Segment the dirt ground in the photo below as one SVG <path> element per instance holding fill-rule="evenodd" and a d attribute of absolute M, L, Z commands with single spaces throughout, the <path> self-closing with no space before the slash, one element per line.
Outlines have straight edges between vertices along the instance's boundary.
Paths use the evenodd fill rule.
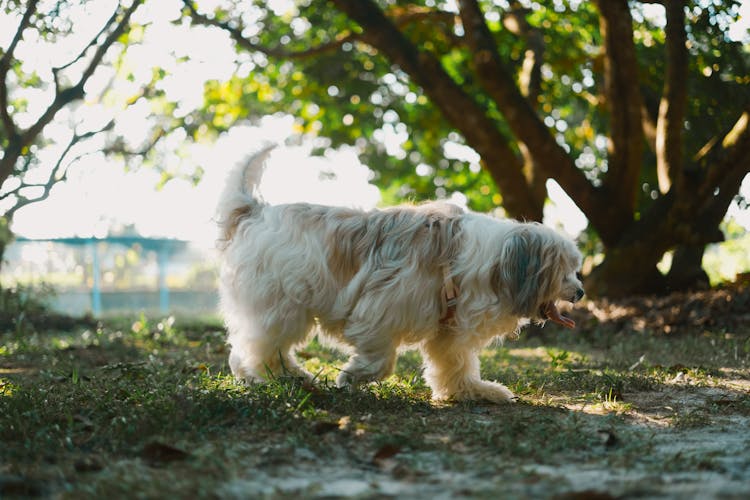
<path fill-rule="evenodd" d="M 735 391 L 716 388 L 696 388 L 677 383 L 674 388 L 658 393 L 626 394 L 634 409 L 627 412 L 625 423 L 619 424 L 582 417 L 586 423 L 579 430 L 590 434 L 591 440 L 600 442 L 601 449 L 594 452 L 561 452 L 553 461 L 499 460 L 489 449 L 479 453 L 465 448 L 461 442 L 450 443 L 453 457 L 447 460 L 446 452 L 352 448 L 350 437 L 328 438 L 324 456 L 307 448 L 281 443 L 243 450 L 258 458 L 252 473 L 229 480 L 220 486 L 217 495 L 222 498 L 247 498 L 248 491 L 260 497 L 347 498 L 563 498 L 576 499 L 647 498 L 746 499 L 750 490 L 750 417 L 730 411 L 699 425 L 674 428 L 670 420 L 676 408 L 693 409 L 716 403 L 729 408 L 738 396 Z M 468 409 L 482 425 L 501 425 L 506 408 L 474 406 Z M 629 446 L 630 438 L 642 449 L 629 451 L 629 457 L 624 457 L 615 449 Z M 436 441 L 451 440 L 437 428 L 427 437 Z M 747 380 L 736 381 L 736 390 L 747 392 L 750 388 Z M 585 408 L 571 407 L 572 411 L 585 413 Z"/>
<path fill-rule="evenodd" d="M 595 447 L 584 450 L 557 451 L 551 460 L 516 460 L 496 456 L 490 448 L 470 449 L 437 425 L 426 439 L 447 443 L 453 456 L 447 460 L 445 452 L 412 450 L 396 446 L 392 449 L 352 448 L 351 436 L 326 436 L 325 457 L 307 448 L 282 443 L 253 450 L 259 457 L 259 467 L 250 474 L 224 483 L 218 493 L 221 498 L 245 498 L 249 490 L 266 497 L 364 498 L 375 497 L 412 498 L 543 498 L 588 499 L 629 498 L 717 499 L 750 498 L 750 371 L 748 367 L 718 368 L 718 374 L 699 381 L 678 364 L 671 367 L 674 375 L 657 389 L 621 393 L 622 407 L 583 403 L 571 404 L 568 397 L 550 397 L 544 404 L 565 409 L 578 420 L 577 431 L 589 435 Z M 591 302 L 569 312 L 585 333 L 601 336 L 613 332 L 630 331 L 669 336 L 675 341 L 710 330 L 746 337 L 750 335 L 750 286 L 736 284 L 721 289 L 673 294 L 665 297 L 641 297 L 615 302 Z M 461 408 L 480 424 L 488 427 L 502 425 L 510 407 L 478 404 Z M 273 462 L 273 467 L 263 467 L 264 456 Z"/>

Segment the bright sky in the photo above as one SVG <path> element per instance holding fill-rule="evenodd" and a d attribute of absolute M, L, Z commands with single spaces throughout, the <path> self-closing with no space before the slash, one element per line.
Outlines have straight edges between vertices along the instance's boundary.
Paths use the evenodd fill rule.
<path fill-rule="evenodd" d="M 17 213 L 14 228 L 25 237 L 38 238 L 79 235 L 84 236 L 105 236 L 111 230 L 123 225 L 133 224 L 141 235 L 187 239 L 203 245 L 212 245 L 216 235 L 215 225 L 212 220 L 214 209 L 228 169 L 267 143 L 279 143 L 292 134 L 292 117 L 265 117 L 258 127 L 237 127 L 212 146 L 198 145 L 191 148 L 193 161 L 206 166 L 205 174 L 197 187 L 187 180 L 175 179 L 165 184 L 161 190 L 155 189 L 161 175 L 151 168 L 128 172 L 116 166 L 106 165 L 103 158 L 96 156 L 82 161 L 71 172 L 71 180 L 56 187 L 49 199 L 42 203 L 31 205 Z M 268 203 L 303 201 L 371 208 L 379 202 L 380 196 L 376 187 L 367 182 L 371 172 L 360 163 L 352 151 L 340 151 L 323 158 L 309 157 L 310 146 L 281 147 L 272 154 L 260 189 Z"/>
<path fill-rule="evenodd" d="M 20 210 L 16 215 L 13 229 L 20 235 L 33 238 L 64 236 L 103 236 L 119 226 L 133 224 L 142 235 L 181 238 L 212 246 L 216 233 L 212 220 L 213 212 L 227 169 L 268 142 L 281 143 L 293 134 L 292 117 L 265 117 L 257 127 L 241 127 L 226 135 L 215 146 L 196 145 L 189 148 L 190 163 L 205 166 L 205 176 L 197 187 L 184 180 L 172 180 L 157 192 L 158 173 L 150 169 L 127 172 L 119 165 L 96 154 L 84 158 L 71 169 L 69 181 L 56 187 L 47 201 Z M 114 97 L 123 101 L 150 77 L 150 67 L 162 66 L 172 74 L 161 85 L 169 98 L 181 101 L 184 111 L 200 105 L 204 81 L 229 77 L 233 67 L 234 53 L 223 34 L 204 29 L 189 31 L 168 21 L 177 17 L 181 3 L 177 0 L 150 0 L 136 14 L 136 22 L 153 21 L 145 33 L 143 46 L 130 51 L 128 62 L 136 76 L 133 82 L 117 82 Z M 309 145 L 279 148 L 271 158 L 260 190 L 271 203 L 304 201 L 371 208 L 379 202 L 379 192 L 368 181 L 371 174 L 350 149 L 322 158 L 308 158 Z M 31 39 L 19 47 L 19 56 L 27 60 L 26 70 L 46 71 L 52 60 L 57 64 L 70 58 L 101 24 L 95 21 L 110 13 L 115 3 L 110 0 L 86 3 L 88 11 L 79 14 L 88 20 L 76 32 L 76 38 L 68 44 L 45 44 Z M 555 182 L 549 181 L 547 187 L 552 203 L 545 208 L 545 222 L 554 225 L 562 224 L 567 233 L 575 235 L 586 226 L 583 215 Z M 65 110 L 45 132 L 63 142 L 71 127 L 71 120 L 103 124 L 114 111 L 102 103 L 92 101 L 74 115 Z M 149 112 L 146 104 L 129 109 L 118 117 L 117 129 L 137 143 L 147 128 L 144 124 Z M 46 106 L 50 95 L 30 91 L 28 117 L 20 116 L 18 121 L 30 120 Z M 87 87 L 90 95 L 97 95 L 109 82 L 112 75 L 105 70 L 96 73 Z M 6 46 L 13 28 L 13 21 L 0 16 L 0 45 Z M 750 228 L 750 213 L 733 208 L 734 214 L 746 228 Z M 392 136 L 387 148 L 396 150 L 405 137 Z M 190 64 L 174 64 L 174 56 L 188 55 Z M 166 167 L 180 170 L 179 158 L 170 158 Z M 750 19 L 750 1 L 742 6 L 745 19 Z M 743 183 L 743 191 L 750 198 L 750 179 Z M 277 0 L 280 9 L 285 0 Z"/>

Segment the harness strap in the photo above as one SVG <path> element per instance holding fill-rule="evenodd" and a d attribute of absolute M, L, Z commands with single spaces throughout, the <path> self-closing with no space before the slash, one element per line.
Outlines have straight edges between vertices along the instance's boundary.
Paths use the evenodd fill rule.
<path fill-rule="evenodd" d="M 444 323 L 449 322 L 455 315 L 456 310 L 458 289 L 455 284 L 452 278 L 449 265 L 442 265 L 443 285 L 441 289 L 441 312 L 440 321 Z"/>

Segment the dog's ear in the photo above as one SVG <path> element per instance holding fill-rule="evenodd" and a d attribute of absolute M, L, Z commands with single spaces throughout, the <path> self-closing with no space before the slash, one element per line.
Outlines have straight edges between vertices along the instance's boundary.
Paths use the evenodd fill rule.
<path fill-rule="evenodd" d="M 541 302 L 540 297 L 543 285 L 540 281 L 543 272 L 545 247 L 542 236 L 532 228 L 519 226 L 512 230 L 504 242 L 497 263 L 493 267 L 491 279 L 492 288 L 500 300 L 510 300 L 512 314 L 529 317 L 534 316 Z"/>

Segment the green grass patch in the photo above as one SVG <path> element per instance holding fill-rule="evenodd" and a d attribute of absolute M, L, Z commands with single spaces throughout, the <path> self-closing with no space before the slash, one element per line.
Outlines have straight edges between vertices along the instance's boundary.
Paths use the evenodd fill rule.
<path fill-rule="evenodd" d="M 413 351 L 400 356 L 394 376 L 355 391 L 335 388 L 331 382 L 346 357 L 314 341 L 300 353 L 301 362 L 319 378 L 313 387 L 296 379 L 281 378 L 250 386 L 238 384 L 229 373 L 223 327 L 216 318 L 186 321 L 141 317 L 112 319 L 93 327 L 86 325 L 64 331 L 12 328 L 0 336 L 0 422 L 0 495 L 103 495 L 158 496 L 166 494 L 212 496 L 225 484 L 256 470 L 265 471 L 311 457 L 322 464 L 344 460 L 356 469 L 395 467 L 393 474 L 426 475 L 437 469 L 501 473 L 502 464 L 555 464 L 596 460 L 629 465 L 650 448 L 654 431 L 639 423 L 647 413 L 675 431 L 705 428 L 723 416 L 749 416 L 748 395 L 727 388 L 723 396 L 678 409 L 679 397 L 694 388 L 721 387 L 723 374 L 748 378 L 747 338 L 734 334 L 709 333 L 687 337 L 660 337 L 623 332 L 612 339 L 590 334 L 577 336 L 550 330 L 532 331 L 528 337 L 483 351 L 481 358 L 483 376 L 506 383 L 522 400 L 505 406 L 483 403 L 434 404 L 421 376 L 421 357 Z M 666 393 L 678 398 L 671 411 L 659 402 Z M 651 407 L 642 397 L 654 394 Z"/>

